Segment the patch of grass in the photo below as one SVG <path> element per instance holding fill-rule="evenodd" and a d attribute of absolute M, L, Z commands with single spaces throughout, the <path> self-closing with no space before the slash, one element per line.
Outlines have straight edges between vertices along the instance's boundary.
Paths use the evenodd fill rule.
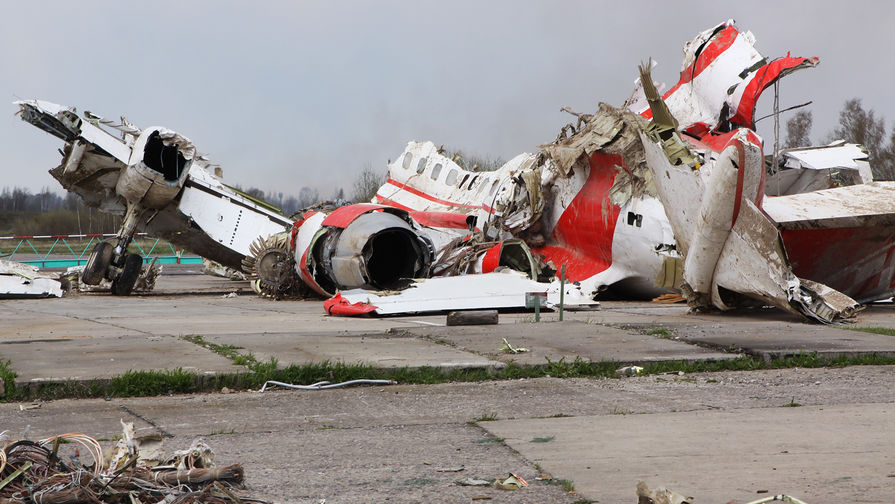
<path fill-rule="evenodd" d="M 611 412 L 611 414 L 616 415 L 627 415 L 632 413 L 633 412 L 629 409 L 625 408 L 621 408 L 617 406 L 614 406 Z"/>
<path fill-rule="evenodd" d="M 558 482 L 567 493 L 572 493 L 575 491 L 575 487 L 574 483 L 570 480 L 566 479 L 559 479 Z"/>
<path fill-rule="evenodd" d="M 452 346 L 453 344 L 451 341 L 443 339 L 436 339 L 438 340 L 434 340 L 434 343 L 439 345 Z"/>
<path fill-rule="evenodd" d="M 712 378 L 708 378 L 710 379 L 706 379 L 706 383 L 719 383 L 719 380 Z"/>
<path fill-rule="evenodd" d="M 2 380 L 4 395 L 9 395 L 10 392 L 15 393 L 15 379 L 18 375 L 9 367 L 12 361 L 6 360 L 0 360 L 0 380 Z"/>
<path fill-rule="evenodd" d="M 259 361 L 251 354 L 241 354 L 238 347 L 208 343 L 199 336 L 184 336 L 188 340 L 229 356 L 235 362 L 245 362 L 246 371 L 209 375 L 179 369 L 158 371 L 130 371 L 119 377 L 86 381 L 38 382 L 15 386 L 16 375 L 8 362 L 0 361 L 0 377 L 5 385 L 4 402 L 44 400 L 68 398 L 147 396 L 217 391 L 224 387 L 234 390 L 259 389 L 265 381 L 273 380 L 289 383 L 307 384 L 325 380 L 337 382 L 363 378 L 392 380 L 406 384 L 432 384 L 452 382 L 476 382 L 488 380 L 507 380 L 550 376 L 562 378 L 618 378 L 614 371 L 625 362 L 594 362 L 578 358 L 571 360 L 561 359 L 536 365 L 511 363 L 502 368 L 456 368 L 446 369 L 438 367 L 402 368 L 378 368 L 367 364 L 324 361 L 310 364 L 286 366 L 280 369 L 277 360 Z M 895 358 L 875 354 L 857 357 L 843 357 L 830 358 L 811 353 L 767 361 L 747 356 L 715 361 L 668 361 L 643 363 L 641 375 L 657 375 L 671 373 L 692 373 L 792 368 L 839 367 L 857 365 L 895 365 Z M 629 414 L 618 409 L 617 414 Z"/>
<path fill-rule="evenodd" d="M 573 415 L 562 413 L 556 413 L 558 414 L 551 415 L 550 418 L 559 418 L 572 417 Z"/>
<path fill-rule="evenodd" d="M 473 419 L 470 423 L 486 422 L 491 421 L 496 421 L 497 417 L 496 413 L 485 413 Z"/>
<path fill-rule="evenodd" d="M 598 500 L 594 500 L 588 499 L 584 498 L 586 499 L 579 499 L 573 502 L 572 504 L 595 504 L 600 502 Z"/>
<path fill-rule="evenodd" d="M 791 400 L 791 402 L 783 405 L 780 406 L 782 407 L 800 407 L 803 405 L 802 404 L 795 402 L 793 397 Z"/>
<path fill-rule="evenodd" d="M 668 338 L 672 336 L 673 332 L 669 329 L 663 327 L 651 328 L 644 333 L 648 335 L 658 336 L 664 338 Z"/>
<path fill-rule="evenodd" d="M 553 441 L 555 438 L 555 436 L 550 436 L 546 437 L 536 437 L 530 440 L 531 443 L 547 443 Z"/>
<path fill-rule="evenodd" d="M 244 348 L 234 345 L 219 345 L 205 340 L 203 336 L 199 335 L 184 335 L 180 338 L 208 349 L 235 362 L 238 359 L 245 363 L 256 363 L 253 353 L 242 354 L 237 351 Z"/>
<path fill-rule="evenodd" d="M 500 444 L 504 443 L 505 439 L 501 437 L 484 437 L 486 438 L 481 438 L 474 441 L 477 444 Z"/>
<path fill-rule="evenodd" d="M 540 481 L 542 484 L 549 485 L 561 486 L 565 492 L 569 493 L 573 493 L 575 491 L 575 487 L 574 483 L 570 480 L 566 479 L 548 479 Z"/>
<path fill-rule="evenodd" d="M 420 488 L 427 485 L 437 482 L 437 480 L 428 478 L 413 478 L 406 480 L 402 483 L 404 486 L 408 486 L 414 488 Z"/>
<path fill-rule="evenodd" d="M 209 436 L 222 435 L 232 435 L 236 434 L 236 433 L 235 429 L 230 428 L 232 429 L 221 429 L 212 431 L 209 435 Z"/>
<path fill-rule="evenodd" d="M 318 425 L 317 430 L 336 430 L 340 428 L 338 426 L 332 425 L 327 424 L 323 424 L 319 426 Z"/>
<path fill-rule="evenodd" d="M 863 332 L 875 334 L 891 336 L 895 336 L 895 329 L 883 327 L 852 327 L 841 325 L 836 325 L 835 328 L 842 329 Z"/>

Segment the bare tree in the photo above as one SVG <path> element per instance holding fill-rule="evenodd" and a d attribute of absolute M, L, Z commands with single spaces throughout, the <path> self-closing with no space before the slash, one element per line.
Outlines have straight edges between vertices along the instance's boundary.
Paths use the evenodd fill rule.
<path fill-rule="evenodd" d="M 368 162 L 355 179 L 353 185 L 352 196 L 352 200 L 357 203 L 364 202 L 369 202 L 373 199 L 378 189 L 387 181 L 387 174 L 373 169 L 372 164 Z"/>
<path fill-rule="evenodd" d="M 305 186 L 300 189 L 298 197 L 298 203 L 301 208 L 306 208 L 319 202 L 320 198 L 318 189 L 312 188 Z"/>
<path fill-rule="evenodd" d="M 792 148 L 803 147 L 811 145 L 810 134 L 813 122 L 812 111 L 798 111 L 791 119 L 786 122 L 786 140 L 784 148 Z"/>
<path fill-rule="evenodd" d="M 505 162 L 499 157 L 484 156 L 480 155 L 467 153 L 461 150 L 454 150 L 446 149 L 443 154 L 450 158 L 462 168 L 469 171 L 478 172 L 483 172 L 494 171 L 501 167 Z"/>
<path fill-rule="evenodd" d="M 843 139 L 849 142 L 861 144 L 866 148 L 870 155 L 870 162 L 875 180 L 895 180 L 895 167 L 892 154 L 893 146 L 884 144 L 885 132 L 885 123 L 884 118 L 875 116 L 875 112 L 871 109 L 864 109 L 860 99 L 854 98 L 845 102 L 839 117 L 839 125 L 832 134 L 833 139 Z"/>

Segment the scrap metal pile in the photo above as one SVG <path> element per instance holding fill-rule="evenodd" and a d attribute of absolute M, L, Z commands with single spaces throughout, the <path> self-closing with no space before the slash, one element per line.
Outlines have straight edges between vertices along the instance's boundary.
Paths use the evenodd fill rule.
<path fill-rule="evenodd" d="M 125 504 L 148 503 L 180 504 L 195 503 L 220 504 L 259 503 L 265 502 L 242 496 L 243 468 L 238 464 L 218 468 L 213 466 L 213 453 L 204 443 L 195 442 L 188 449 L 176 452 L 172 458 L 162 461 L 151 458 L 161 447 L 161 438 L 134 438 L 132 425 L 126 424 L 124 438 L 104 454 L 101 446 L 95 439 L 80 433 L 63 434 L 38 441 L 22 440 L 7 444 L 0 453 L 0 503 L 21 504 L 117 503 Z M 82 462 L 81 457 L 87 455 L 90 461 Z"/>
<path fill-rule="evenodd" d="M 583 114 L 535 153 L 522 153 L 491 173 L 465 170 L 434 143 L 412 141 L 388 168 L 388 177 L 371 202 L 351 205 L 318 204 L 290 219 L 221 183 L 221 168 L 208 162 L 186 137 L 162 128 L 139 129 L 122 117 L 121 123 L 40 100 L 17 101 L 24 120 L 66 141 L 62 163 L 50 173 L 89 204 L 126 215 L 116 243 L 99 244 L 81 277 L 87 284 L 110 280 L 116 295 L 132 291 L 137 271 L 125 249 L 136 228 L 143 228 L 230 268 L 242 267 L 258 294 L 275 299 L 316 295 L 329 298 L 324 307 L 330 315 L 387 314 L 467 309 L 524 307 L 525 293 L 545 292 L 548 306 L 564 299 L 565 305 L 594 306 L 600 293 L 611 288 L 616 295 L 642 299 L 680 291 L 694 311 L 770 305 L 823 324 L 854 316 L 863 303 L 895 296 L 895 183 L 872 181 L 871 161 L 861 146 L 840 143 L 765 154 L 765 143 L 756 132 L 755 108 L 761 94 L 791 72 L 816 67 L 818 57 L 766 58 L 755 47 L 755 37 L 729 20 L 700 33 L 686 44 L 678 82 L 662 94 L 652 79 L 653 62 L 642 66 L 632 95 L 618 107 L 602 103 L 593 114 Z"/>

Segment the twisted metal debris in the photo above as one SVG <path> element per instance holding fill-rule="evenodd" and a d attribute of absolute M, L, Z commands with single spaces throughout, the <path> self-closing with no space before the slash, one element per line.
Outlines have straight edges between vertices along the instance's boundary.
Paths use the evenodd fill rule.
<path fill-rule="evenodd" d="M 210 465 L 210 457 L 193 454 L 193 447 L 165 464 L 152 467 L 150 461 L 139 456 L 138 442 L 128 436 L 118 443 L 118 448 L 124 452 L 124 456 L 114 458 L 115 462 L 108 463 L 104 460 L 103 451 L 98 441 L 82 433 L 68 433 L 37 441 L 22 440 L 6 444 L 0 452 L 0 504 L 138 503 L 177 504 L 197 503 L 216 504 L 261 503 L 265 501 L 239 496 L 244 476 L 243 468 L 238 464 L 217 468 Z M 81 450 L 86 451 L 91 460 L 86 464 L 81 461 Z"/>

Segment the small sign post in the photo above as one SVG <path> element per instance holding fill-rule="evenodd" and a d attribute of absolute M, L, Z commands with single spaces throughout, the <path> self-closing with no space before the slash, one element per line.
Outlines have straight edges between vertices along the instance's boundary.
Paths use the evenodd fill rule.
<path fill-rule="evenodd" d="M 525 292 L 525 308 L 534 308 L 535 312 L 535 322 L 540 322 L 540 307 L 546 307 L 547 296 L 547 292 Z"/>

